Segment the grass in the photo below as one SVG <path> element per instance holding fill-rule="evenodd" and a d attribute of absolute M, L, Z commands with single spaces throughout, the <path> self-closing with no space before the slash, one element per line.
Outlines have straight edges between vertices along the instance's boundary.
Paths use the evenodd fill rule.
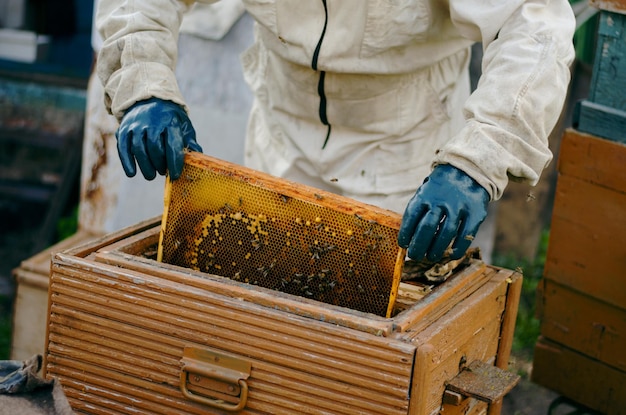
<path fill-rule="evenodd" d="M 535 317 L 536 305 L 536 292 L 537 286 L 542 277 L 546 257 L 549 235 L 549 230 L 542 233 L 536 257 L 532 260 L 516 258 L 510 255 L 494 255 L 493 260 L 494 265 L 509 269 L 516 269 L 522 272 L 524 278 L 523 281 L 512 349 L 513 354 L 532 360 L 534 347 L 540 333 L 540 321 Z"/>

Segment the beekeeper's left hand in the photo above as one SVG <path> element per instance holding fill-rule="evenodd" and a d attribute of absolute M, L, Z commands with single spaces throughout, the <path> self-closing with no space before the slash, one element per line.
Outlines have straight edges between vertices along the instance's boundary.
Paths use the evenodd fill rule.
<path fill-rule="evenodd" d="M 116 135 L 118 151 L 122 165 L 127 176 L 132 177 L 136 174 L 137 164 L 146 180 L 153 180 L 157 173 L 163 175 L 167 172 L 173 181 L 180 176 L 183 167 L 184 155 L 185 150 L 202 152 L 202 148 L 196 141 L 196 134 L 192 124 L 183 107 L 171 101 L 167 101 L 156 98 L 147 99 L 136 103 L 125 112 Z"/>

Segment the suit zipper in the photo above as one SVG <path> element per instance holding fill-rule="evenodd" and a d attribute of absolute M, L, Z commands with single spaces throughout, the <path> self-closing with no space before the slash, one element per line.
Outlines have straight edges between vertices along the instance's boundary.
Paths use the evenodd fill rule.
<path fill-rule="evenodd" d="M 319 113 L 320 121 L 328 127 L 327 134 L 323 144 L 322 149 L 325 148 L 329 139 L 331 131 L 331 127 L 327 117 L 327 103 L 324 86 L 325 76 L 326 72 L 321 70 L 318 82 L 318 93 L 320 97 Z M 322 0 L 325 13 L 325 20 L 322 32 L 319 39 L 312 58 L 312 69 L 316 71 L 318 70 L 318 59 L 322 43 L 324 39 L 328 21 L 328 13 L 327 2 L 326 0 Z"/>

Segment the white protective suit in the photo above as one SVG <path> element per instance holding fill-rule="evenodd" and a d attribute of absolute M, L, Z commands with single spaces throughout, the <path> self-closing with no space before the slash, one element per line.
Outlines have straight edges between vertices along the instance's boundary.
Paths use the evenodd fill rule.
<path fill-rule="evenodd" d="M 576 21 L 567 0 L 504 0 L 497 2 L 470 0 L 243 0 L 247 11 L 256 19 L 255 42 L 242 58 L 245 76 L 255 96 L 248 127 L 245 160 L 249 166 L 277 175 L 326 189 L 400 212 L 435 163 L 449 163 L 466 172 L 488 191 L 493 201 L 499 199 L 510 178 L 535 184 L 552 157 L 547 139 L 561 112 L 570 77 L 569 66 L 574 56 L 572 39 Z M 191 1 L 157 0 L 110 0 L 101 2 L 97 17 L 97 26 L 105 41 L 98 59 L 98 73 L 104 84 L 107 105 L 118 120 L 133 103 L 155 96 L 185 105 L 174 76 L 178 32 L 182 13 Z M 469 97 L 468 63 L 471 43 L 482 42 L 484 50 L 482 76 L 475 92 Z"/>

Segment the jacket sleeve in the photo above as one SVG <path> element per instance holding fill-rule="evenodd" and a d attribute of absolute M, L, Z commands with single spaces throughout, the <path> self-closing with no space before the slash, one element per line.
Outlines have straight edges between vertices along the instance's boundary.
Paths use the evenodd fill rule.
<path fill-rule="evenodd" d="M 96 71 L 105 89 L 105 103 L 108 109 L 119 121 L 122 117 L 125 110 L 136 102 L 154 97 L 172 101 L 184 106 L 185 104 L 178 87 L 175 76 L 178 35 L 183 13 L 192 1 L 160 0 L 108 0 L 99 2 L 96 14 L 96 28 L 104 40 L 98 55 Z"/>
<path fill-rule="evenodd" d="M 484 6 L 487 2 L 476 0 L 450 0 L 451 15 L 453 22 L 462 35 L 483 44 L 482 74 L 477 87 L 464 105 L 465 126 L 436 155 L 435 164 L 448 163 L 462 169 L 489 191 L 492 201 L 500 198 L 509 180 L 522 181 L 535 186 L 541 174 L 552 158 L 552 154 L 548 146 L 548 137 L 559 118 L 567 93 L 570 77 L 570 66 L 574 57 L 573 38 L 575 18 L 567 0 L 545 0 L 488 2 L 496 6 Z"/>

